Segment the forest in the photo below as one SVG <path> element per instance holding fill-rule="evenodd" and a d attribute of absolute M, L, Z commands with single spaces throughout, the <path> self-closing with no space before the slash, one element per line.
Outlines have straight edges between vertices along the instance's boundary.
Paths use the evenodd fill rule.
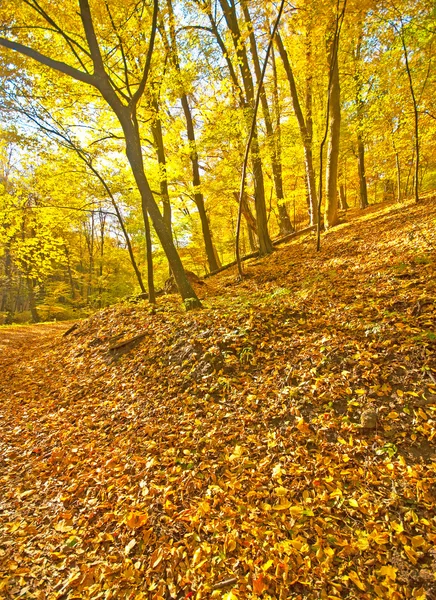
<path fill-rule="evenodd" d="M 178 288 L 183 299 L 199 303 L 183 268 L 198 277 L 214 272 L 243 255 L 271 253 L 274 241 L 308 227 L 333 228 L 347 209 L 392 200 L 415 198 L 436 188 L 436 124 L 434 51 L 436 10 L 432 1 L 315 0 L 292 4 L 198 0 L 149 2 L 66 2 L 59 12 L 54 2 L 3 0 L 0 10 L 0 98 L 1 114 L 0 203 L 1 318 L 4 323 L 75 318 L 126 297 L 146 293 L 152 303 L 166 285 Z"/>
<path fill-rule="evenodd" d="M 435 600 L 436 594 L 436 7 L 431 0 L 67 0 L 0 0 L 0 599 L 51 600 Z"/>

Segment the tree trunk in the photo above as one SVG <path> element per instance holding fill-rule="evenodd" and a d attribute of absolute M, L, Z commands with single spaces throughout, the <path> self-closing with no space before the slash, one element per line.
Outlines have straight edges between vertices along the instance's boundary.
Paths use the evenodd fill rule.
<path fill-rule="evenodd" d="M 204 198 L 201 189 L 201 182 L 199 170 L 198 156 L 196 148 L 196 143 L 192 115 L 186 94 L 181 94 L 181 101 L 186 121 L 187 129 L 187 134 L 190 147 L 190 156 L 192 167 L 194 194 L 194 201 L 198 210 L 201 222 L 203 237 L 205 245 L 206 254 L 210 271 L 215 271 L 221 266 L 217 259 L 213 244 L 209 223 L 205 207 Z"/>
<path fill-rule="evenodd" d="M 360 208 L 363 209 L 367 208 L 369 204 L 368 201 L 367 187 L 367 183 L 365 169 L 365 149 L 363 141 L 360 132 L 358 135 L 358 171 L 359 175 L 360 195 Z"/>
<path fill-rule="evenodd" d="M 280 35 L 278 33 L 275 39 L 283 64 L 286 73 L 290 88 L 291 97 L 295 114 L 298 122 L 300 133 L 304 149 L 306 175 L 307 181 L 307 186 L 309 194 L 309 206 L 310 224 L 313 225 L 317 223 L 317 198 L 315 174 L 313 164 L 312 139 L 311 132 L 307 127 L 300 104 L 292 68 L 285 48 Z"/>
<path fill-rule="evenodd" d="M 401 171 L 400 166 L 399 153 L 397 152 L 395 153 L 396 161 L 397 181 L 397 198 L 398 202 L 402 202 L 401 183 Z"/>
<path fill-rule="evenodd" d="M 283 183 L 281 158 L 277 151 L 277 148 L 271 115 L 265 90 L 262 82 L 260 98 L 265 125 L 267 142 L 272 165 L 273 177 L 279 215 L 279 225 L 281 235 L 285 235 L 293 231 L 292 225 L 284 203 Z M 261 68 L 258 53 L 257 44 L 248 7 L 245 0 L 242 3 L 244 17 L 250 32 L 250 48 L 256 79 L 258 85 L 261 78 Z M 274 75 L 274 82 L 275 88 L 277 91 L 277 79 Z M 274 58 L 273 54 L 273 70 L 275 73 Z"/>
<path fill-rule="evenodd" d="M 331 65 L 332 73 L 330 100 L 329 144 L 327 158 L 326 181 L 327 189 L 326 208 L 324 216 L 324 221 L 326 229 L 330 228 L 338 223 L 338 206 L 337 187 L 339 156 L 340 132 L 341 115 L 340 98 L 340 87 L 339 78 L 338 57 L 333 57 L 330 50 L 330 60 L 335 62 Z"/>
<path fill-rule="evenodd" d="M 253 133 L 251 147 L 251 154 L 255 194 L 255 202 L 258 238 L 260 255 L 265 255 L 273 251 L 273 246 L 269 235 L 266 206 L 264 181 L 259 146 L 257 127 L 255 127 Z M 253 80 L 251 75 L 247 53 L 240 31 L 234 3 L 228 4 L 228 0 L 219 0 L 228 27 L 231 33 L 234 46 L 236 53 L 241 74 L 248 107 L 245 111 L 245 116 L 248 127 L 251 127 L 252 120 L 251 118 L 254 107 L 255 97 Z"/>
<path fill-rule="evenodd" d="M 146 251 L 147 267 L 148 298 L 149 303 L 156 304 L 156 299 L 154 281 L 153 254 L 152 251 L 152 243 L 150 227 L 149 223 L 148 214 L 146 215 L 145 222 Z"/>
<path fill-rule="evenodd" d="M 168 184 L 165 149 L 163 139 L 162 125 L 159 114 L 159 105 L 157 99 L 153 98 L 152 104 L 154 112 L 151 128 L 157 155 L 159 167 L 159 181 L 164 220 L 169 231 L 172 232 L 172 211 L 169 197 Z"/>
<path fill-rule="evenodd" d="M 26 274 L 26 281 L 28 293 L 29 302 L 29 306 L 33 323 L 39 323 L 40 319 L 36 306 L 36 302 L 34 292 L 33 283 L 29 275 Z"/>
<path fill-rule="evenodd" d="M 2 307 L 2 311 L 6 311 L 6 315 L 4 324 L 7 325 L 12 323 L 14 310 L 13 308 L 12 283 L 12 261 L 10 249 L 11 242 L 7 240 L 4 250 L 5 279 L 5 285 L 3 291 Z"/>
<path fill-rule="evenodd" d="M 339 192 L 339 196 L 340 208 L 343 210 L 348 210 L 349 208 L 347 201 L 345 189 L 344 184 L 340 184 Z"/>
<path fill-rule="evenodd" d="M 144 171 L 141 143 L 138 129 L 133 125 L 128 109 L 120 111 L 119 109 L 117 115 L 122 126 L 126 142 L 126 154 L 139 191 L 141 196 L 143 217 L 145 222 L 149 212 L 154 227 L 168 260 L 178 288 L 183 300 L 190 301 L 186 303 L 190 308 L 201 307 L 201 304 L 196 295 L 186 275 L 180 258 L 175 247 L 170 230 L 167 226 L 155 201 Z"/>
<path fill-rule="evenodd" d="M 416 98 L 410 66 L 409 57 L 404 35 L 403 24 L 401 22 L 401 37 L 406 68 L 412 100 L 413 105 L 414 117 L 415 148 L 414 146 L 415 156 L 415 164 L 414 187 L 415 202 L 419 203 L 419 177 L 420 155 L 419 128 L 419 115 L 418 102 Z"/>

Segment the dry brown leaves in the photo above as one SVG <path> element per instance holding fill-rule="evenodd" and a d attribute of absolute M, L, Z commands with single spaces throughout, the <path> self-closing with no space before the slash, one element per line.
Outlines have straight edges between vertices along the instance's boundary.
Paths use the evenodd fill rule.
<path fill-rule="evenodd" d="M 324 236 L 322 253 L 316 256 L 312 237 L 292 243 L 265 259 L 250 261 L 247 279 L 236 285 L 234 272 L 224 272 L 206 286 L 205 310 L 184 315 L 175 298 L 164 300 L 153 315 L 146 305 L 113 307 L 98 313 L 65 338 L 54 337 L 49 351 L 29 341 L 33 357 L 4 364 L 1 381 L 0 496 L 0 597 L 52 599 L 105 598 L 153 599 L 170 598 L 420 598 L 436 597 L 435 440 L 436 384 L 435 337 L 435 213 L 431 202 L 405 208 L 378 206 Z M 113 351 L 113 344 L 142 333 L 146 336 Z"/>

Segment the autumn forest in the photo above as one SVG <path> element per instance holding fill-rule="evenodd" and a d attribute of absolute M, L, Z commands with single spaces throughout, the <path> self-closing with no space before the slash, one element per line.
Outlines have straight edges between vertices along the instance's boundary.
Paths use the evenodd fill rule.
<path fill-rule="evenodd" d="M 310 226 L 334 227 L 345 209 L 412 197 L 436 187 L 434 60 L 434 8 L 431 2 L 352 2 L 318 1 L 302 4 L 206 2 L 127 2 L 65 3 L 59 15 L 51 2 L 1 2 L 1 74 L 1 313 L 4 322 L 70 318 L 109 304 L 125 296 L 162 290 L 171 272 L 184 300 L 196 296 L 181 267 L 201 277 L 235 260 L 236 254 L 271 253 L 274 240 Z"/>
<path fill-rule="evenodd" d="M 64 0 L 0 0 L 0 599 L 73 600 L 344 599 L 431 600 L 436 596 L 436 7 L 430 0 Z"/>

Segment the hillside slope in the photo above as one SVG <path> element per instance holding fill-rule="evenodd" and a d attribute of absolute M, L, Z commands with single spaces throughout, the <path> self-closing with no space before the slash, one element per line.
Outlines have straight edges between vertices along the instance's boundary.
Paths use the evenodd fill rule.
<path fill-rule="evenodd" d="M 65 337 L 55 337 L 50 348 L 35 346 L 33 358 L 4 364 L 0 385 L 1 406 L 0 469 L 0 597 L 49 598 L 228 598 L 436 598 L 436 496 L 436 359 L 435 302 L 436 244 L 434 199 L 427 199 L 418 206 L 374 206 L 323 236 L 321 253 L 315 253 L 313 235 L 293 241 L 266 258 L 247 262 L 247 278 L 237 283 L 234 268 L 209 279 L 197 289 L 204 300 L 205 310 L 185 314 L 175 297 L 166 297 L 154 311 L 145 304 L 115 306 L 97 313 Z"/>

